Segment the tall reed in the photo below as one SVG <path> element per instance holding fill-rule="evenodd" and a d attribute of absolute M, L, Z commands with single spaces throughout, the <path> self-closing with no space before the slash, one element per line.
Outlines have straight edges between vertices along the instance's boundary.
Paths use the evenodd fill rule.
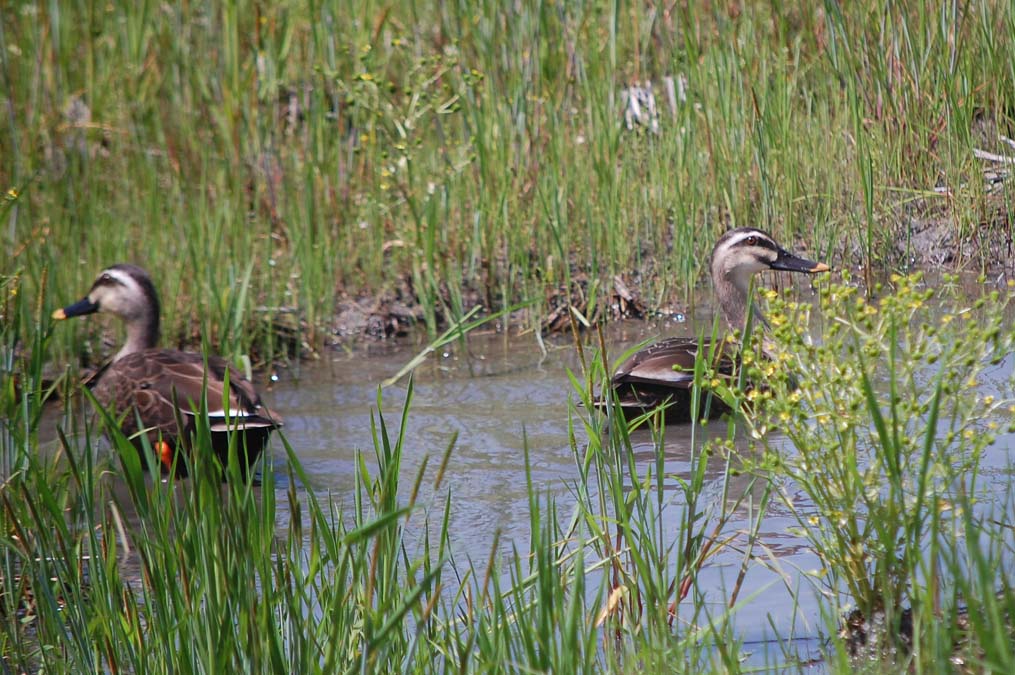
<path fill-rule="evenodd" d="M 47 267 L 54 299 L 80 295 L 98 268 L 127 259 L 148 265 L 167 298 L 168 343 L 194 345 L 203 337 L 225 354 L 276 355 L 290 339 L 321 344 L 341 296 L 408 292 L 432 338 L 443 322 L 458 320 L 478 302 L 492 310 L 535 299 L 529 321 L 535 326 L 549 293 L 589 277 L 606 289 L 616 273 L 635 283 L 650 308 L 687 300 L 702 267 L 700 253 L 729 225 L 749 223 L 866 265 L 908 260 L 908 219 L 931 219 L 960 237 L 996 208 L 971 149 L 996 147 L 1013 89 L 1010 7 L 986 0 L 937 8 L 876 0 L 803 7 L 750 3 L 720 12 L 695 4 L 669 10 L 651 5 L 523 3 L 516 8 L 456 2 L 434 5 L 328 0 L 261 5 L 241 0 L 223 5 L 201 2 L 159 10 L 116 2 L 98 10 L 79 4 L 18 3 L 0 18 L 0 89 L 3 93 L 0 184 L 5 192 L 1 274 L 23 269 L 33 290 Z M 661 113 L 659 134 L 623 129 L 620 89 L 651 79 Z M 682 92 L 672 110 L 665 100 L 665 76 Z M 60 336 L 53 348 L 66 357 L 74 336 Z"/>

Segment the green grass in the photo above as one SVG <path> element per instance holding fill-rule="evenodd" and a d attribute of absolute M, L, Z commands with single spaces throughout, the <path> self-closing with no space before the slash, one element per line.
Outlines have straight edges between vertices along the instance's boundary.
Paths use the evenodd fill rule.
<path fill-rule="evenodd" d="M 197 432 L 187 481 L 154 481 L 144 468 L 159 470 L 150 448 L 139 454 L 107 416 L 96 417 L 68 406 L 53 451 L 39 446 L 42 363 L 16 358 L 4 371 L 2 440 L 7 471 L 0 497 L 0 571 L 0 653 L 6 665 L 20 671 L 81 672 L 222 672 L 579 672 L 631 670 L 639 663 L 681 662 L 694 669 L 729 670 L 739 658 L 727 613 L 711 616 L 693 574 L 724 543 L 713 541 L 715 524 L 727 522 L 735 504 L 716 515 L 696 502 L 703 489 L 704 457 L 683 492 L 690 506 L 672 542 L 662 529 L 664 474 L 638 468 L 624 424 L 606 430 L 595 416 L 584 425 L 592 443 L 584 447 L 575 428 L 570 439 L 582 470 L 575 509 L 568 515 L 529 479 L 530 538 L 504 556 L 492 535 L 490 560 L 454 559 L 449 517 L 456 498 L 442 483 L 454 450 L 454 436 L 411 476 L 400 466 L 413 393 L 411 379 L 403 409 L 392 414 L 378 397 L 372 451 L 357 458 L 355 489 L 338 499 L 302 488 L 311 484 L 284 438 L 278 445 L 279 466 L 265 468 L 259 488 L 243 480 L 235 462 L 227 467 L 231 480 L 223 485 L 206 433 Z M 17 305 L 32 301 L 23 294 L 7 294 L 4 353 L 9 355 L 19 328 Z M 416 504 L 423 481 L 432 481 L 433 505 Z M 668 610 L 679 591 L 687 600 L 672 618 Z M 98 440 L 104 429 L 113 447 Z"/>
<path fill-rule="evenodd" d="M 689 299 L 716 235 L 731 225 L 754 224 L 840 268 L 861 263 L 867 275 L 909 263 L 909 219 L 939 219 L 954 237 L 998 237 L 1012 216 L 1007 186 L 988 194 L 973 147 L 998 151 L 997 133 L 1010 135 L 1015 85 L 1015 14 L 1007 3 L 825 3 L 811 8 L 771 4 L 383 3 L 349 1 L 299 3 L 11 3 L 0 15 L 0 349 L 2 578 L 0 655 L 18 671 L 487 671 L 739 670 L 741 653 L 729 614 L 710 611 L 694 580 L 724 541 L 732 506 L 710 509 L 701 502 L 703 457 L 680 487 L 685 508 L 675 537 L 663 534 L 663 468 L 634 463 L 626 427 L 574 411 L 572 442 L 581 477 L 571 515 L 530 485 L 531 540 L 512 557 L 465 564 L 450 557 L 448 518 L 423 522 L 413 496 L 399 472 L 401 435 L 378 418 L 373 455 L 358 464 L 355 508 L 344 512 L 326 495 L 306 494 L 297 457 L 259 488 L 198 478 L 181 485 L 146 484 L 135 451 L 113 432 L 112 465 L 95 457 L 100 430 L 68 411 L 51 458 L 38 441 L 46 364 L 100 359 L 99 320 L 51 328 L 49 311 L 79 298 L 102 266 L 127 259 L 149 267 L 165 300 L 164 342 L 273 361 L 287 352 L 278 324 L 314 348 L 325 342 L 339 296 L 412 288 L 432 340 L 480 300 L 491 311 L 534 300 L 520 327 L 537 328 L 550 291 L 588 281 L 587 292 L 602 302 L 616 273 L 627 276 L 650 306 Z M 811 348 L 788 321 L 772 335 L 802 379 L 796 392 L 778 382 L 749 419 L 755 430 L 780 428 L 795 446 L 744 467 L 732 455 L 724 475 L 751 469 L 767 490 L 749 532 L 790 483 L 805 491 L 818 510 L 799 514 L 799 529 L 823 559 L 818 582 L 846 596 L 828 595 L 826 632 L 835 635 L 846 605 L 886 616 L 890 631 L 874 645 L 895 647 L 904 607 L 913 609 L 913 648 L 896 652 L 899 667 L 934 673 L 957 651 L 972 668 L 1011 672 L 1011 530 L 997 520 L 1012 511 L 1012 491 L 985 508 L 978 462 L 996 431 L 1010 424 L 1009 400 L 987 402 L 969 379 L 1012 346 L 999 296 L 966 305 L 940 286 L 952 321 L 946 324 L 913 282 L 904 280 L 875 305 L 846 288 L 825 287 L 822 347 Z M 622 130 L 618 91 L 629 82 L 685 75 L 689 99 L 671 115 L 663 102 L 660 135 Z M 609 370 L 591 354 L 572 386 L 587 405 Z M 952 265 L 983 269 L 997 262 L 988 249 L 961 251 Z M 851 670 L 846 646 L 834 639 L 826 652 L 830 671 Z M 296 516 L 277 527 L 278 499 Z M 426 532 L 422 545 L 407 544 L 409 530 Z M 743 568 L 753 565 L 751 533 Z M 967 607 L 968 631 L 955 623 Z"/>
<path fill-rule="evenodd" d="M 875 304 L 861 299 L 854 286 L 821 284 L 820 346 L 807 342 L 807 309 L 769 293 L 773 363 L 745 361 L 745 372 L 753 379 L 764 373 L 771 387 L 747 392 L 732 384 L 720 394 L 752 402 L 754 407 L 725 441 L 694 444 L 686 476 L 666 474 L 664 433 L 655 429 L 652 460 L 637 459 L 627 424 L 592 411 L 592 395 L 607 382 L 603 352 L 579 343 L 582 368 L 571 377 L 577 405 L 569 416 L 569 438 L 577 469 L 570 512 L 528 479 L 530 536 L 505 555 L 492 534 L 489 558 L 456 559 L 450 515 L 457 501 L 443 480 L 454 454 L 454 435 L 410 476 L 400 467 L 413 389 L 394 416 L 378 398 L 371 451 L 357 458 L 355 488 L 340 500 L 310 491 L 299 461 L 283 438 L 259 488 L 243 481 L 235 464 L 225 485 L 200 425 L 188 481 L 162 483 L 143 470 L 159 466 L 150 451 L 139 454 L 110 422 L 67 406 L 51 448 L 40 445 L 44 360 L 14 352 L 27 327 L 18 319 L 42 305 L 13 279 L 4 281 L 1 456 L 7 475 L 0 494 L 0 571 L 0 656 L 19 671 L 250 672 L 614 672 L 653 671 L 743 672 L 748 651 L 735 627 L 736 612 L 754 601 L 743 581 L 766 558 L 763 522 L 775 499 L 797 516 L 797 531 L 820 557 L 821 569 L 788 587 L 787 609 L 795 609 L 810 580 L 819 592 L 826 634 L 835 636 L 847 609 L 854 606 L 869 622 L 884 612 L 886 630 L 872 635 L 864 658 L 874 673 L 896 668 L 930 673 L 959 657 L 974 670 L 1009 671 L 1013 598 L 1009 574 L 1013 548 L 1008 515 L 1015 504 L 1010 480 L 985 474 L 980 462 L 1013 417 L 1010 381 L 988 394 L 975 381 L 1010 352 L 1015 336 L 1004 322 L 1006 303 L 997 293 L 967 300 L 948 277 L 936 295 L 913 278 L 896 278 Z M 741 562 L 728 588 L 703 587 L 701 573 L 721 555 Z M 839 636 L 822 650 L 829 671 L 853 673 L 848 644 Z M 762 656 L 769 667 L 803 667 L 791 647 L 781 654 L 774 647 Z M 53 337 L 36 328 L 30 354 L 45 354 Z M 740 424 L 763 453 L 751 452 L 731 434 Z M 730 482 L 746 473 L 756 487 L 733 492 Z M 911 639 L 899 637 L 906 610 L 913 619 Z M 706 477 L 706 464 L 724 461 L 719 479 Z M 434 504 L 416 504 L 424 480 Z M 791 387 L 778 363 L 797 375 L 800 387 Z M 795 493 L 805 493 L 814 507 L 800 510 Z M 703 361 L 696 375 L 707 385 L 712 377 Z M 791 443 L 769 445 L 777 430 Z"/>
<path fill-rule="evenodd" d="M 199 3 L 170 8 L 134 3 L 15 3 L 0 19 L 0 129 L 0 184 L 5 192 L 1 274 L 24 270 L 30 288 L 49 270 L 48 308 L 81 296 L 99 268 L 119 260 L 149 266 L 167 302 L 166 340 L 174 345 L 207 342 L 228 354 L 278 355 L 276 319 L 299 326 L 297 339 L 320 345 L 340 294 L 378 293 L 409 280 L 432 338 L 443 320 L 461 317 L 476 300 L 494 310 L 528 299 L 537 301 L 524 324 L 537 325 L 548 290 L 574 282 L 577 272 L 608 286 L 612 274 L 626 274 L 650 306 L 688 299 L 716 235 L 732 224 L 761 225 L 792 246 L 803 243 L 834 264 L 894 265 L 908 257 L 896 250 L 910 216 L 941 217 L 957 236 L 1006 220 L 1008 199 L 985 194 L 973 148 L 999 149 L 993 130 L 1008 131 L 1015 83 L 1011 8 L 997 2 L 909 6 L 873 1 L 795 8 L 778 3 L 720 6 L 529 2 L 510 10 L 495 3 L 344 2 Z M 659 136 L 621 130 L 620 92 L 630 81 L 654 80 L 662 116 Z M 670 114 L 660 81 L 667 75 L 686 77 L 688 100 Z M 992 259 L 976 251 L 957 262 L 979 268 Z M 53 347 L 64 357 L 77 338 L 68 331 Z M 954 190 L 948 197 L 931 190 L 941 182 Z"/>

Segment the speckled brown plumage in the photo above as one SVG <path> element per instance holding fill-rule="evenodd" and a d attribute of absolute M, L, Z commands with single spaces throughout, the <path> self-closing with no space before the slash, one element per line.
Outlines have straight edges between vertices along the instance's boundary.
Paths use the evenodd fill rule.
<path fill-rule="evenodd" d="M 612 377 L 612 385 L 619 404 L 630 418 L 665 405 L 664 419 L 667 424 L 683 424 L 691 421 L 691 416 L 695 361 L 699 351 L 708 359 L 715 373 L 724 376 L 731 376 L 735 368 L 736 348 L 723 341 L 717 342 L 714 351 L 711 340 L 700 341 L 694 338 L 674 337 L 656 342 L 638 351 L 620 365 Z M 698 409 L 704 418 L 714 418 L 728 412 L 729 408 L 720 398 L 703 393 Z"/>
<path fill-rule="evenodd" d="M 185 473 L 186 463 L 173 457 L 177 450 L 190 447 L 190 440 L 195 430 L 195 411 L 200 409 L 202 394 L 206 396 L 212 446 L 223 466 L 228 462 L 228 431 L 242 432 L 237 444 L 241 469 L 245 472 L 256 462 L 273 430 L 281 426 L 282 418 L 264 405 L 252 383 L 220 357 L 158 348 L 159 306 L 158 297 L 147 273 L 135 266 L 120 264 L 106 269 L 97 278 L 88 295 L 79 302 L 54 312 L 54 318 L 62 319 L 97 312 L 109 312 L 122 318 L 127 325 L 127 341 L 112 361 L 89 381 L 97 400 L 116 418 L 122 431 L 141 449 L 141 434 L 146 434 L 151 447 L 156 448 L 164 471 L 174 464 L 178 473 Z"/>
<path fill-rule="evenodd" d="M 611 382 L 615 398 L 625 416 L 630 419 L 666 404 L 665 421 L 671 424 L 690 422 L 695 362 L 698 354 L 710 359 L 710 365 L 717 375 L 730 377 L 737 368 L 739 345 L 723 339 L 714 344 L 710 339 L 699 340 L 692 338 L 679 337 L 661 340 L 636 352 L 618 367 Z M 759 271 L 772 270 L 813 273 L 829 269 L 826 264 L 813 262 L 793 255 L 780 247 L 768 234 L 754 228 L 743 227 L 731 230 L 720 237 L 713 249 L 710 264 L 712 280 L 718 297 L 720 312 L 727 332 L 743 331 L 749 309 L 748 297 L 751 278 Z M 730 410 L 719 398 L 704 393 L 698 412 L 705 418 L 717 417 Z M 755 309 L 756 326 L 764 327 L 764 317 Z M 596 404 L 606 408 L 607 401 L 600 399 Z"/>

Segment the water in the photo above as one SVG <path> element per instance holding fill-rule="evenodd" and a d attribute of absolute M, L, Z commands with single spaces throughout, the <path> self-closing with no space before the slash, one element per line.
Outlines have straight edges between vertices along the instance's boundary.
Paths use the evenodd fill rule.
<path fill-rule="evenodd" d="M 577 352 L 570 338 L 547 342 L 545 355 L 532 337 L 489 334 L 472 334 L 465 345 L 456 343 L 431 356 L 416 372 L 402 465 L 402 497 L 406 498 L 423 463 L 429 458 L 418 504 L 439 514 L 449 489 L 453 498 L 449 529 L 455 556 L 484 568 L 496 533 L 500 533 L 500 552 L 527 551 L 530 519 L 525 460 L 527 447 L 533 483 L 541 495 L 553 495 L 561 518 L 569 518 L 574 502 L 572 487 L 580 477 L 568 435 L 568 414 L 584 415 L 569 403 L 573 393 L 566 371 L 580 372 Z M 301 363 L 298 376 L 285 376 L 263 395 L 269 404 L 285 418 L 285 435 L 309 477 L 304 489 L 331 496 L 341 505 L 351 506 L 357 452 L 373 459 L 371 417 L 377 414 L 378 384 L 398 372 L 421 348 L 418 344 L 400 343 L 365 344 L 352 351 L 323 351 L 319 360 Z M 779 661 L 783 652 L 776 638 L 795 637 L 793 648 L 802 658 L 819 656 L 828 622 L 820 615 L 817 586 L 808 575 L 822 566 L 804 539 L 793 534 L 796 518 L 778 498 L 771 501 L 758 530 L 758 541 L 739 592 L 733 623 L 755 666 Z M 734 545 L 721 548 L 695 576 L 712 616 L 723 615 L 744 563 L 743 548 L 752 529 L 761 485 L 750 486 L 748 476 L 732 476 L 728 488 L 730 500 L 751 491 L 722 533 L 735 537 Z M 684 516 L 683 494 L 675 477 L 690 477 L 692 445 L 689 426 L 667 427 L 662 467 L 667 476 L 663 528 L 672 541 Z M 981 461 L 980 491 L 985 509 L 1009 497 L 1015 435 L 1002 435 Z M 706 313 L 689 322 L 622 323 L 611 326 L 607 337 L 613 360 L 633 344 L 663 336 L 692 334 L 696 326 L 711 325 Z M 719 510 L 725 474 L 724 460 L 716 454 L 708 460 L 702 507 Z M 391 433 L 396 434 L 406 394 L 405 380 L 382 390 L 382 408 Z M 634 435 L 636 468 L 641 475 L 657 466 L 655 443 L 646 431 Z M 1005 393 L 1012 374 L 1011 356 L 980 378 L 983 393 Z M 433 488 L 440 459 L 453 439 L 457 439 L 441 486 Z M 276 441 L 272 451 L 280 486 L 285 472 L 284 455 Z M 790 485 L 795 507 L 806 513 L 814 506 Z M 707 426 L 706 435 L 726 436 L 725 422 Z M 280 527 L 287 521 L 287 499 L 278 499 Z M 738 439 L 739 452 L 749 452 L 745 439 Z M 580 421 L 575 419 L 579 445 L 583 440 Z M 787 442 L 770 435 L 772 445 Z"/>
<path fill-rule="evenodd" d="M 554 496 L 562 518 L 568 517 L 574 504 L 571 488 L 579 479 L 579 470 L 568 440 L 569 397 L 573 396 L 566 370 L 579 371 L 577 352 L 569 339 L 548 346 L 544 356 L 533 339 L 506 340 L 502 335 L 471 336 L 465 349 L 459 343 L 432 357 L 416 372 L 402 468 L 403 494 L 407 494 L 425 457 L 430 457 L 420 503 L 440 510 L 447 489 L 452 493 L 451 530 L 455 552 L 485 566 L 496 530 L 501 534 L 501 551 L 527 550 L 530 520 L 525 468 L 525 443 L 529 453 L 533 483 L 541 494 Z M 354 483 L 354 461 L 358 450 L 372 460 L 371 416 L 376 411 L 378 383 L 397 372 L 416 353 L 417 347 L 372 346 L 362 351 L 326 353 L 319 362 L 303 365 L 299 379 L 279 383 L 265 395 L 274 409 L 286 417 L 285 434 L 308 474 L 311 489 L 348 504 Z M 738 634 L 746 641 L 766 645 L 774 634 L 817 637 L 822 624 L 815 599 L 800 571 L 817 569 L 820 565 L 803 540 L 788 534 L 794 518 L 774 501 L 761 527 L 762 542 L 745 578 L 735 619 Z M 741 547 L 731 545 L 710 559 L 697 577 L 714 616 L 724 612 L 744 560 Z M 689 477 L 691 446 L 690 427 L 668 426 L 662 467 L 668 476 Z M 661 334 L 689 334 L 687 326 L 630 324 L 618 327 L 610 337 L 614 356 L 626 347 Z M 718 508 L 726 462 L 716 455 L 708 460 L 704 506 Z M 663 527 L 675 537 L 684 514 L 681 492 L 670 477 Z M 406 392 L 405 381 L 383 390 L 383 410 L 389 427 L 397 427 Z M 656 466 L 655 445 L 648 431 L 639 431 L 633 439 L 640 473 Z M 725 531 L 745 545 L 753 516 L 747 498 Z M 457 440 L 440 490 L 434 495 L 431 485 L 444 450 L 457 433 Z M 749 476 L 732 479 L 728 498 L 735 499 L 748 489 Z M 712 423 L 706 434 L 725 437 L 726 423 Z M 755 484 L 754 506 L 762 490 Z"/>
<path fill-rule="evenodd" d="M 566 371 L 580 372 L 577 351 L 569 338 L 548 344 L 544 355 L 533 338 L 471 335 L 465 346 L 457 343 L 432 356 L 416 371 L 414 398 L 409 416 L 403 466 L 403 493 L 407 493 L 426 457 L 430 457 L 420 504 L 440 510 L 446 490 L 452 491 L 451 533 L 456 556 L 466 556 L 482 567 L 488 559 L 495 532 L 501 533 L 501 551 L 527 550 L 530 518 L 524 459 L 527 444 L 533 481 L 540 494 L 554 496 L 562 519 L 568 517 L 574 504 L 571 488 L 580 475 L 568 438 L 569 397 L 574 396 Z M 350 498 L 357 450 L 372 458 L 371 417 L 377 409 L 378 384 L 398 371 L 420 348 L 415 345 L 370 345 L 353 352 L 325 352 L 319 362 L 302 365 L 299 378 L 280 382 L 265 397 L 286 419 L 286 436 L 309 475 L 309 489 L 333 495 L 340 503 Z M 733 624 L 756 666 L 780 661 L 783 653 L 777 638 L 794 637 L 793 649 L 802 658 L 819 657 L 827 628 L 818 603 L 819 584 L 810 575 L 822 566 L 804 539 L 793 534 L 797 519 L 779 499 L 772 499 L 759 527 L 759 537 L 740 590 Z M 695 577 L 713 617 L 723 615 L 741 570 L 761 485 L 750 486 L 748 476 L 733 476 L 728 486 L 730 500 L 752 490 L 723 532 L 736 537 L 732 546 L 722 547 Z M 624 323 L 612 326 L 608 338 L 614 360 L 629 346 L 664 335 L 688 335 L 708 317 L 698 316 L 689 324 L 678 320 L 662 324 Z M 1013 435 L 1002 435 L 981 461 L 981 491 L 1003 502 L 1011 483 Z M 668 427 L 662 466 L 667 475 L 687 478 L 692 467 L 690 427 Z M 663 528 L 674 539 L 686 511 L 675 478 L 668 478 Z M 713 455 L 706 470 L 705 507 L 718 510 L 725 473 L 724 460 Z M 405 398 L 405 381 L 383 390 L 383 411 L 394 434 Z M 634 436 L 636 463 L 640 474 L 656 466 L 655 444 L 646 431 Z M 982 377 L 983 393 L 1006 391 L 1014 360 L 1009 358 Z M 430 486 L 446 446 L 458 437 L 442 486 L 435 494 Z M 814 505 L 789 485 L 795 507 L 806 514 Z M 725 437 L 726 423 L 712 423 L 706 433 Z M 787 441 L 771 435 L 769 443 L 776 446 Z M 738 450 L 748 452 L 746 440 L 738 439 Z M 581 422 L 575 422 L 581 444 Z"/>

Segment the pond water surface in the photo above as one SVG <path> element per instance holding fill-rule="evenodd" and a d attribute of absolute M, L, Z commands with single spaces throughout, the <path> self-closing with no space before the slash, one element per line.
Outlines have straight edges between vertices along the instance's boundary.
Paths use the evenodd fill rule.
<path fill-rule="evenodd" d="M 574 397 L 566 369 L 580 370 L 575 347 L 569 339 L 548 346 L 544 356 L 534 339 L 471 335 L 465 347 L 457 343 L 434 355 L 416 371 L 402 467 L 404 497 L 408 492 L 425 457 L 431 458 L 424 486 L 430 486 L 442 454 L 456 433 L 458 437 L 438 496 L 424 494 L 419 502 L 440 511 L 446 489 L 453 495 L 450 525 L 456 556 L 466 556 L 482 568 L 489 557 L 495 531 L 500 533 L 502 551 L 527 551 L 530 522 L 524 451 L 527 442 L 533 481 L 541 494 L 554 495 L 562 518 L 570 516 L 579 471 L 568 437 L 569 399 Z M 298 380 L 278 382 L 266 396 L 273 408 L 286 418 L 285 434 L 308 475 L 311 489 L 351 504 L 357 451 L 372 461 L 371 415 L 376 413 L 377 383 L 396 373 L 420 349 L 415 346 L 373 345 L 359 351 L 326 353 L 316 362 L 302 365 Z M 737 631 L 745 642 L 765 644 L 777 634 L 813 637 L 815 653 L 822 623 L 815 598 L 800 572 L 819 568 L 818 561 L 802 540 L 788 533 L 794 518 L 773 502 L 760 529 L 764 548 L 755 551 L 768 565 L 752 564 L 739 597 L 745 601 L 735 614 Z M 697 579 L 717 616 L 723 612 L 743 562 L 743 552 L 732 548 L 721 551 L 701 571 Z M 686 324 L 633 322 L 615 327 L 610 337 L 615 356 L 633 344 L 662 335 L 692 334 Z M 667 427 L 663 468 L 667 475 L 687 477 L 692 467 L 690 426 Z M 395 433 L 406 394 L 405 381 L 382 390 L 383 410 L 390 429 Z M 640 473 L 656 465 L 656 445 L 647 429 L 633 436 Z M 670 477 L 665 527 L 676 536 L 683 513 L 683 494 Z M 719 505 L 725 462 L 716 456 L 707 468 L 706 498 Z M 749 511 L 741 507 L 726 531 L 749 531 Z M 746 490 L 749 477 L 735 478 L 729 487 L 731 499 Z M 726 423 L 712 423 L 707 434 L 725 437 Z M 579 445 L 584 440 L 581 423 L 576 420 Z"/>
<path fill-rule="evenodd" d="M 455 553 L 485 567 L 496 531 L 500 533 L 502 551 L 527 551 L 530 522 L 524 458 L 527 443 L 533 480 L 540 493 L 555 497 L 561 517 L 569 517 L 579 471 L 568 437 L 569 400 L 574 397 L 566 370 L 580 371 L 576 348 L 569 338 L 548 344 L 544 355 L 534 338 L 472 333 L 464 344 L 458 342 L 433 355 L 416 371 L 403 460 L 404 494 L 409 490 L 424 459 L 430 457 L 425 485 L 430 485 L 446 446 L 458 435 L 439 495 L 424 494 L 419 502 L 440 512 L 447 489 L 452 494 L 450 526 Z M 319 360 L 301 365 L 297 379 L 282 378 L 265 396 L 286 419 L 285 435 L 309 475 L 309 489 L 351 502 L 357 451 L 372 459 L 371 417 L 377 410 L 378 383 L 395 374 L 421 347 L 404 344 L 370 344 L 352 351 L 325 351 Z M 794 516 L 774 498 L 759 528 L 760 541 L 739 593 L 740 604 L 734 616 L 736 631 L 759 666 L 777 660 L 781 650 L 774 640 L 794 636 L 799 656 L 818 656 L 827 624 L 820 614 L 816 585 L 808 576 L 821 566 L 805 540 L 793 534 Z M 715 615 L 722 614 L 743 563 L 743 551 L 737 546 L 722 549 L 696 577 Z M 669 335 L 689 335 L 705 316 L 692 322 L 614 323 L 608 336 L 614 359 L 634 343 Z M 1002 499 L 1012 484 L 1010 465 L 1015 436 L 1002 436 L 981 463 L 988 493 L 993 487 Z M 666 475 L 686 477 L 692 468 L 690 426 L 668 426 L 663 464 Z M 382 390 L 384 415 L 395 434 L 406 394 L 405 380 Z M 664 527 L 676 536 L 683 513 L 683 495 L 671 477 Z M 655 443 L 646 430 L 635 435 L 635 453 L 641 473 L 656 464 Z M 717 457 L 707 471 L 706 499 L 722 500 L 724 462 Z M 1012 370 L 1011 357 L 986 375 L 985 389 L 1004 393 Z M 749 532 L 753 513 L 742 505 L 725 532 Z M 729 487 L 731 499 L 747 491 L 749 478 L 734 478 Z M 796 507 L 806 512 L 812 506 L 803 494 L 795 494 Z M 725 436 L 726 423 L 712 423 L 707 434 Z M 579 445 L 584 440 L 581 423 L 576 420 Z"/>
<path fill-rule="evenodd" d="M 455 557 L 485 568 L 495 536 L 499 532 L 501 554 L 527 551 L 530 522 L 525 460 L 527 445 L 533 482 L 541 494 L 555 498 L 561 518 L 568 518 L 575 503 L 572 487 L 579 481 L 579 468 L 569 441 L 568 416 L 588 414 L 574 409 L 568 371 L 581 371 L 575 343 L 566 337 L 547 344 L 544 354 L 534 337 L 475 332 L 463 343 L 457 342 L 430 356 L 416 371 L 402 464 L 401 496 L 405 501 L 423 462 L 429 459 L 418 504 L 433 509 L 437 523 L 448 490 L 451 494 L 450 530 Z M 355 350 L 324 350 L 316 360 L 304 362 L 263 393 L 268 404 L 285 418 L 284 434 L 307 474 L 309 484 L 300 486 L 351 508 L 357 452 L 373 466 L 372 416 L 377 416 L 378 384 L 398 372 L 422 347 L 417 343 L 393 342 L 359 345 Z M 758 544 L 739 593 L 733 625 L 756 667 L 782 660 L 779 639 L 794 638 L 793 651 L 802 658 L 818 657 L 828 624 L 819 611 L 818 586 L 808 574 L 821 566 L 805 540 L 793 534 L 796 519 L 778 499 L 772 499 L 760 525 Z M 662 466 L 668 478 L 662 529 L 676 538 L 685 507 L 676 477 L 687 477 L 692 468 L 692 439 L 690 426 L 668 426 Z M 703 590 L 713 617 L 723 614 L 745 558 L 741 546 L 724 547 L 697 573 L 697 586 Z M 611 325 L 607 337 L 614 360 L 628 347 L 657 337 L 694 334 L 695 326 L 711 325 L 707 312 L 690 321 L 622 322 Z M 981 461 L 981 488 L 1011 509 L 1012 464 L 1015 435 L 1002 435 Z M 724 484 L 724 460 L 716 456 L 708 460 L 702 508 L 719 510 Z M 405 379 L 382 390 L 382 410 L 391 433 L 396 435 L 406 394 Z M 633 438 L 637 469 L 642 476 L 657 463 L 656 444 L 648 431 L 638 431 Z M 982 377 L 984 393 L 1008 393 L 1013 361 L 1011 356 Z M 755 516 L 746 499 L 723 532 L 736 535 L 745 544 Z M 285 455 L 277 439 L 270 446 L 279 488 L 284 489 Z M 443 481 L 436 495 L 432 487 L 445 448 L 457 437 Z M 732 477 L 728 497 L 735 500 L 751 488 L 748 477 Z M 706 436 L 726 436 L 727 424 L 713 421 L 694 442 L 700 445 Z M 814 506 L 789 486 L 796 508 L 806 512 Z M 287 499 L 277 499 L 279 527 L 289 519 Z M 577 444 L 585 442 L 582 423 L 576 418 Z M 761 490 L 753 487 L 755 504 Z"/>

